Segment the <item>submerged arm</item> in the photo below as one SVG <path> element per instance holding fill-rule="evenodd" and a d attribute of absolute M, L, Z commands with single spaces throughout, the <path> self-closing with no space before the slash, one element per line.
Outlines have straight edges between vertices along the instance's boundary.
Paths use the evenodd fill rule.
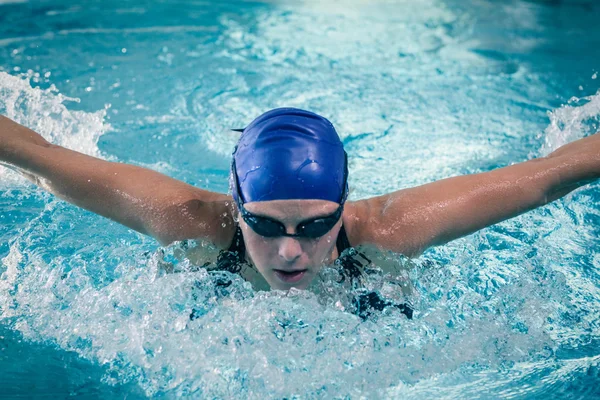
<path fill-rule="evenodd" d="M 535 159 L 484 173 L 454 177 L 354 203 L 349 221 L 352 230 L 350 237 L 353 244 L 373 244 L 381 248 L 398 252 L 411 256 L 418 255 L 429 247 L 439 245 L 546 204 L 560 198 L 578 187 L 600 178 L 600 134 L 596 134 L 565 145 L 546 157 Z"/>
<path fill-rule="evenodd" d="M 233 226 L 227 204 L 229 196 L 202 190 L 154 171 L 136 166 L 106 161 L 51 144 L 35 132 L 0 115 L 0 162 L 5 163 L 21 172 L 37 185 L 76 205 L 109 218 L 140 232 L 154 237 L 164 244 L 188 238 L 205 238 L 222 247 L 226 247 L 233 236 Z"/>

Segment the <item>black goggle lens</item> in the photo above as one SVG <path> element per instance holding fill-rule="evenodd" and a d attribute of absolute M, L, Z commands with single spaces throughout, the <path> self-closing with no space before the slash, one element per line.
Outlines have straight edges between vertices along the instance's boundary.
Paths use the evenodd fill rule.
<path fill-rule="evenodd" d="M 246 210 L 242 208 L 242 216 L 245 222 L 258 234 L 265 237 L 278 237 L 282 236 L 297 237 L 319 238 L 324 235 L 332 229 L 340 218 L 342 211 L 341 205 L 336 212 L 329 216 L 315 219 L 299 224 L 296 230 L 297 234 L 288 234 L 283 224 L 278 221 L 273 220 L 269 218 L 257 216 L 252 214 Z"/>
<path fill-rule="evenodd" d="M 258 234 L 262 236 L 269 237 L 275 237 L 285 235 L 286 231 L 284 226 L 280 223 L 276 221 L 266 218 L 255 216 L 243 215 L 244 221 Z"/>
<path fill-rule="evenodd" d="M 329 217 L 316 219 L 307 223 L 301 224 L 297 229 L 298 233 L 308 237 L 315 238 L 320 237 L 324 235 L 331 230 L 336 223 L 339 218 L 335 218 L 332 216 Z"/>

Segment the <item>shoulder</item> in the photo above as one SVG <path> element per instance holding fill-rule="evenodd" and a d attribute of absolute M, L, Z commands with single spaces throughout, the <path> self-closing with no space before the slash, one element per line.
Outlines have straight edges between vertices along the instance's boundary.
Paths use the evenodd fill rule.
<path fill-rule="evenodd" d="M 365 243 L 365 241 L 369 236 L 369 231 L 373 228 L 369 225 L 369 221 L 372 221 L 375 214 L 375 208 L 372 204 L 372 198 L 367 200 L 353 201 L 347 202 L 344 207 L 344 212 L 342 218 L 344 227 L 350 244 L 354 247 Z"/>
<path fill-rule="evenodd" d="M 347 203 L 344 210 L 343 221 L 349 241 L 352 246 L 366 245 L 403 254 L 410 257 L 420 254 L 421 250 L 417 248 L 411 239 L 411 234 L 418 230 L 418 223 L 414 219 L 415 200 L 407 190 L 406 196 L 398 196 L 399 192 L 393 198 L 387 195 L 379 196 Z"/>
<path fill-rule="evenodd" d="M 234 212 L 233 201 L 231 197 L 223 194 L 207 192 L 203 190 L 193 188 L 174 194 L 163 208 L 165 215 L 161 220 L 165 221 L 160 228 L 157 238 L 163 245 L 178 241 L 189 239 L 208 241 L 220 249 L 228 249 L 233 239 L 236 231 L 236 225 L 234 219 Z"/>

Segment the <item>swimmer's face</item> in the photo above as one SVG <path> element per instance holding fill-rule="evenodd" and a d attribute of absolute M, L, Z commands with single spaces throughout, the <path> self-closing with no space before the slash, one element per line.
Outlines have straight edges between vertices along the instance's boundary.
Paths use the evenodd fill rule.
<path fill-rule="evenodd" d="M 300 289 L 305 289 L 321 269 L 324 264 L 332 261 L 335 244 L 342 222 L 341 218 L 329 232 L 318 238 L 292 237 L 265 237 L 255 233 L 240 216 L 240 224 L 243 234 L 248 256 L 257 269 L 273 289 L 287 290 L 293 287 Z M 295 234 L 297 225 L 307 220 L 332 214 L 338 209 L 339 204 L 324 200 L 274 200 L 272 201 L 245 203 L 244 208 L 254 214 L 280 221 L 286 228 L 288 234 Z"/>

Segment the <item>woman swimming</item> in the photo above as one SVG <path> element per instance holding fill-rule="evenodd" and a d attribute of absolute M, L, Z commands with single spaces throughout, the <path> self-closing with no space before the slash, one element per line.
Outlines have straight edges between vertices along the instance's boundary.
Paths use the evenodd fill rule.
<path fill-rule="evenodd" d="M 232 196 L 206 191 L 148 169 L 94 158 L 50 143 L 36 133 L 0 115 L 0 161 L 18 170 L 39 186 L 72 203 L 109 218 L 156 239 L 163 245 L 186 239 L 208 240 L 224 251 L 219 258 L 221 268 L 231 270 L 232 265 L 245 262 L 254 267 L 257 279 L 264 279 L 272 289 L 306 288 L 324 265 L 338 258 L 344 249 L 351 246 L 368 245 L 414 257 L 431 246 L 439 245 L 558 199 L 576 188 L 600 177 L 600 135 L 596 134 L 566 145 L 547 156 L 484 173 L 455 177 L 359 201 L 347 201 L 347 157 L 336 131 L 328 120 L 314 113 L 292 108 L 281 108 L 264 113 L 244 129 L 233 155 L 230 181 Z"/>

